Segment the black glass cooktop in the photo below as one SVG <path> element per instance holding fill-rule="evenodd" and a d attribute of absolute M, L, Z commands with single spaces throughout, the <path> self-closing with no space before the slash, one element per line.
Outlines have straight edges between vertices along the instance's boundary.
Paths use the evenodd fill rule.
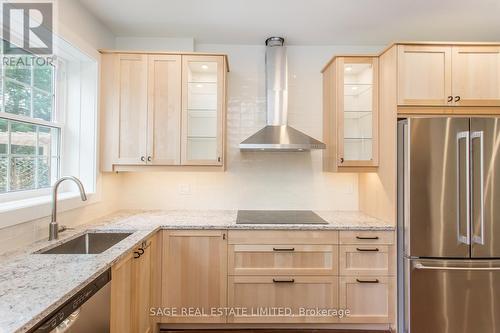
<path fill-rule="evenodd" d="M 237 216 L 236 224 L 327 224 L 329 223 L 312 211 L 304 210 L 239 210 Z"/>

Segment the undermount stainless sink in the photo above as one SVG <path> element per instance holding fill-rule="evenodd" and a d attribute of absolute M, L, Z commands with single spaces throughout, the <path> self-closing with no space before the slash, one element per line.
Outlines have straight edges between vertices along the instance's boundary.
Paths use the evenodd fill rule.
<path fill-rule="evenodd" d="M 46 250 L 41 250 L 36 253 L 42 254 L 98 254 L 103 252 L 119 242 L 132 234 L 133 233 L 104 232 L 87 232 L 75 238 L 65 242 L 53 248 Z"/>

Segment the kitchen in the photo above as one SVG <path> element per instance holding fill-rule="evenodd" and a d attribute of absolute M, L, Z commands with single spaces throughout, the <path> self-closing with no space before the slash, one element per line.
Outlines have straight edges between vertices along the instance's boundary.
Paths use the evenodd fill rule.
<path fill-rule="evenodd" d="M 497 328 L 496 257 L 495 172 L 500 101 L 500 44 L 496 35 L 498 5 L 489 1 L 448 3 L 384 1 L 385 7 L 365 1 L 348 5 L 319 0 L 306 4 L 302 1 L 241 3 L 225 1 L 143 2 L 123 1 L 69 0 L 52 3 L 55 66 L 13 66 L 3 63 L 0 136 L 0 332 L 63 332 L 281 331 L 312 332 L 494 332 Z"/>

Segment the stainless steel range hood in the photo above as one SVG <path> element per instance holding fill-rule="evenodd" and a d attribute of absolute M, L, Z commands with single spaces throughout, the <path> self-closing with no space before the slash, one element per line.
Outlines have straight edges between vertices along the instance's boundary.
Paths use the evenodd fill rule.
<path fill-rule="evenodd" d="M 325 149 L 325 144 L 289 126 L 287 122 L 288 84 L 286 48 L 283 45 L 285 40 L 280 37 L 271 37 L 266 40 L 266 78 L 267 100 L 267 126 L 240 143 L 240 150 L 245 151 L 307 151 L 311 149 Z"/>

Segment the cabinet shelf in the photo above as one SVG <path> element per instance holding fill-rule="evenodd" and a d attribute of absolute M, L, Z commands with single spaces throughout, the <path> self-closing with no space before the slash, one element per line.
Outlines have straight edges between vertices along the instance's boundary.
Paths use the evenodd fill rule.
<path fill-rule="evenodd" d="M 359 96 L 365 93 L 370 92 L 373 88 L 373 84 L 344 84 L 344 96 Z"/>
<path fill-rule="evenodd" d="M 217 81 L 189 81 L 188 84 L 217 84 Z"/>
<path fill-rule="evenodd" d="M 354 172 L 364 172 L 367 168 L 378 167 L 378 58 L 369 56 L 365 57 L 346 57 L 338 57 L 326 67 L 323 73 L 324 78 L 323 83 L 325 93 L 324 100 L 324 110 L 328 135 L 325 137 L 326 151 L 324 159 L 323 170 L 336 172 L 342 169 Z"/>

